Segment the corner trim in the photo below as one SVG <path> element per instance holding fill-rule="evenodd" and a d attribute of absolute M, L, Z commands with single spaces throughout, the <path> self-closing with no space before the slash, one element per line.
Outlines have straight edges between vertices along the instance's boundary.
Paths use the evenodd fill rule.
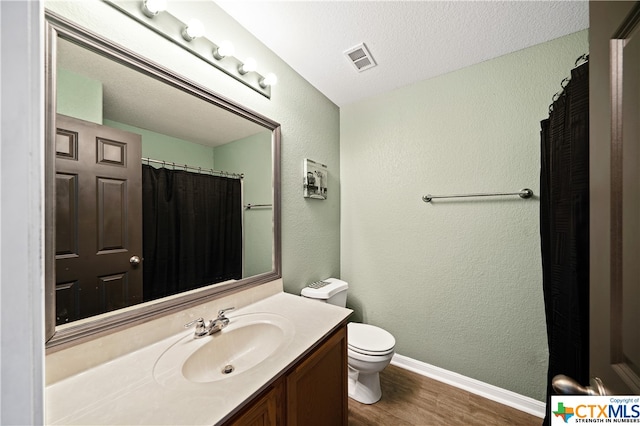
<path fill-rule="evenodd" d="M 491 400 L 511 407 L 540 418 L 545 418 L 546 403 L 534 399 L 490 384 L 447 370 L 395 353 L 390 364 L 413 372 L 464 390 Z"/>

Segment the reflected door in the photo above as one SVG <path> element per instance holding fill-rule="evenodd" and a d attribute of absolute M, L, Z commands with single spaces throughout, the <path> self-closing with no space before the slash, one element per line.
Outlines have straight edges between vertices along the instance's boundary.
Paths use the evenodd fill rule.
<path fill-rule="evenodd" d="M 57 114 L 56 130 L 56 179 L 55 190 L 56 248 L 56 321 L 58 325 L 142 302 L 142 218 L 141 195 L 141 136 L 120 130 Z"/>

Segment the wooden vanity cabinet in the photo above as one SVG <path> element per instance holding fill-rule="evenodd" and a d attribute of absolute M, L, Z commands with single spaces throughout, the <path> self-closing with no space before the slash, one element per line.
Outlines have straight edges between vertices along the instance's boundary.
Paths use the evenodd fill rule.
<path fill-rule="evenodd" d="M 348 412 L 347 379 L 347 348 L 346 325 L 336 332 L 288 373 L 286 377 L 287 405 L 287 426 L 307 426 L 346 425 Z"/>
<path fill-rule="evenodd" d="M 279 379 L 264 392 L 249 403 L 247 407 L 233 420 L 224 424 L 243 426 L 273 426 L 285 424 L 284 419 L 283 403 L 284 389 L 284 380 Z"/>
<path fill-rule="evenodd" d="M 255 399 L 247 404 L 239 414 L 224 424 L 238 426 L 306 426 L 347 425 L 348 415 L 347 374 L 347 343 L 346 324 L 342 324 L 336 331 L 316 345 L 314 349 L 289 369 Z"/>

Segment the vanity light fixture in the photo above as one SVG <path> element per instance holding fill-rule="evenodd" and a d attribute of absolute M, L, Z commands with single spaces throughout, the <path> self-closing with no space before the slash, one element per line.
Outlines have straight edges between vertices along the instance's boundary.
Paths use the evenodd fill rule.
<path fill-rule="evenodd" d="M 213 50 L 213 55 L 216 59 L 220 60 L 228 56 L 234 56 L 235 52 L 235 48 L 231 42 L 226 40 L 221 42 L 219 46 Z"/>
<path fill-rule="evenodd" d="M 191 41 L 195 39 L 204 35 L 204 26 L 199 20 L 195 19 L 191 19 L 187 24 L 183 30 L 182 33 L 183 38 L 187 41 Z"/>
<path fill-rule="evenodd" d="M 147 17 L 152 18 L 156 16 L 157 14 L 166 10 L 167 4 L 166 0 L 144 0 L 142 4 L 141 10 Z"/>
<path fill-rule="evenodd" d="M 270 99 L 272 87 L 278 79 L 273 76 L 264 76 L 257 71 L 255 59 L 248 59 L 243 62 L 237 58 L 232 44 L 227 41 L 218 43 L 208 39 L 202 22 L 196 19 L 185 21 L 173 14 L 171 10 L 172 6 L 168 0 L 102 0 L 128 17 L 151 30 L 222 72 L 266 97 Z M 197 38 L 197 42 L 192 42 Z"/>
<path fill-rule="evenodd" d="M 277 76 L 273 73 L 268 73 L 266 77 L 260 79 L 259 83 L 261 87 L 265 88 L 269 86 L 273 86 L 273 85 L 277 84 Z"/>
<path fill-rule="evenodd" d="M 247 73 L 255 71 L 257 67 L 257 64 L 254 58 L 247 58 L 244 63 L 240 64 L 238 68 L 238 72 L 243 75 Z"/>

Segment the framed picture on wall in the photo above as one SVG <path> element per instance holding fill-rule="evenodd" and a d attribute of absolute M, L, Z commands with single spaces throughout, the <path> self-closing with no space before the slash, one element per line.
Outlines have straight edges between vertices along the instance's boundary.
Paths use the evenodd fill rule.
<path fill-rule="evenodd" d="M 327 199 L 328 170 L 326 165 L 305 158 L 303 162 L 303 196 L 306 198 L 311 198 L 324 200 Z"/>

